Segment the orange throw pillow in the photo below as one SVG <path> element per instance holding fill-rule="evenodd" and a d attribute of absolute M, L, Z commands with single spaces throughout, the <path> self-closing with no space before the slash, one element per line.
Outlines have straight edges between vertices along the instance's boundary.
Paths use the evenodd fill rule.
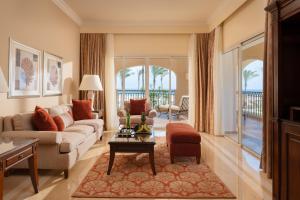
<path fill-rule="evenodd" d="M 146 112 L 146 99 L 135 100 L 131 99 L 130 100 L 130 114 L 133 115 L 140 115 L 144 112 Z"/>
<path fill-rule="evenodd" d="M 74 120 L 71 112 L 66 112 L 64 113 L 63 113 L 54 117 L 53 118 L 53 119 L 55 122 L 57 126 L 59 132 L 60 131 L 64 131 L 64 129 L 70 126 L 74 123 Z"/>
<path fill-rule="evenodd" d="M 37 129 L 39 131 L 58 131 L 58 129 L 56 124 L 52 117 L 51 117 L 47 111 L 42 108 L 38 106 L 36 106 L 35 111 L 34 115 L 33 113 L 32 121 L 34 125 Z"/>
<path fill-rule="evenodd" d="M 72 100 L 73 105 L 72 109 L 73 113 L 73 117 L 75 121 L 87 119 L 92 119 L 92 113 L 91 104 L 91 100 Z"/>

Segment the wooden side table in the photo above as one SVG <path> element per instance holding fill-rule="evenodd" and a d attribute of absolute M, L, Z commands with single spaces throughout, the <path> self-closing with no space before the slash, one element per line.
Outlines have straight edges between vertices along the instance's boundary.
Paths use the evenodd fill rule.
<path fill-rule="evenodd" d="M 0 138 L 0 200 L 4 199 L 3 198 L 3 183 L 4 175 L 5 171 L 6 171 L 22 161 L 28 160 L 29 169 L 32 183 L 34 188 L 35 193 L 38 193 L 39 189 L 38 188 L 38 159 L 37 157 L 38 139 L 16 139 L 4 138 Z"/>

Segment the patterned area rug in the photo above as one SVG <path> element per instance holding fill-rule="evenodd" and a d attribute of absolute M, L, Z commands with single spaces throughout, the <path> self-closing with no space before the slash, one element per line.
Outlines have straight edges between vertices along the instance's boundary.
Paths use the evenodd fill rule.
<path fill-rule="evenodd" d="M 116 154 L 112 170 L 111 175 L 106 175 L 109 159 L 109 153 L 106 153 L 99 158 L 82 182 L 73 195 L 73 197 L 96 198 L 152 198 L 181 198 L 185 199 L 192 198 L 236 198 L 218 177 L 210 170 L 208 166 L 202 163 L 197 166 L 195 158 L 180 158 L 175 160 L 175 164 L 170 164 L 170 160 L 168 150 L 165 144 L 157 144 L 155 150 L 155 163 L 157 175 L 153 177 L 147 154 Z"/>

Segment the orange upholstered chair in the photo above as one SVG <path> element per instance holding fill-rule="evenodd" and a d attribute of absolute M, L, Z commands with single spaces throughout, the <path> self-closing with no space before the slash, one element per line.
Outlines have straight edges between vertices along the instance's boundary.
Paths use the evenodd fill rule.
<path fill-rule="evenodd" d="M 201 143 L 200 145 L 201 139 L 200 134 L 191 126 L 187 124 L 181 123 L 168 123 L 166 127 L 166 136 L 167 144 L 169 148 L 171 163 L 174 163 L 174 157 L 177 156 L 195 156 L 198 164 L 200 163 L 201 153 Z"/>

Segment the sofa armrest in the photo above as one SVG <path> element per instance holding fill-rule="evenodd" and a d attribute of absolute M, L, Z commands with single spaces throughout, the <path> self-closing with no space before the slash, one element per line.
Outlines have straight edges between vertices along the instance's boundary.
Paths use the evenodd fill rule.
<path fill-rule="evenodd" d="M 62 141 L 62 136 L 60 132 L 46 131 L 5 131 L 7 132 L 3 132 L 1 135 L 5 137 L 16 138 L 30 139 L 35 138 L 39 139 L 39 144 L 60 144 Z"/>
<path fill-rule="evenodd" d="M 157 112 L 154 108 L 153 110 L 150 110 L 148 116 L 149 118 L 153 118 L 157 116 Z"/>
<path fill-rule="evenodd" d="M 117 113 L 118 117 L 126 117 L 127 113 L 124 109 L 119 109 Z"/>
<path fill-rule="evenodd" d="M 95 112 L 92 112 L 92 119 L 99 119 L 99 114 Z"/>

